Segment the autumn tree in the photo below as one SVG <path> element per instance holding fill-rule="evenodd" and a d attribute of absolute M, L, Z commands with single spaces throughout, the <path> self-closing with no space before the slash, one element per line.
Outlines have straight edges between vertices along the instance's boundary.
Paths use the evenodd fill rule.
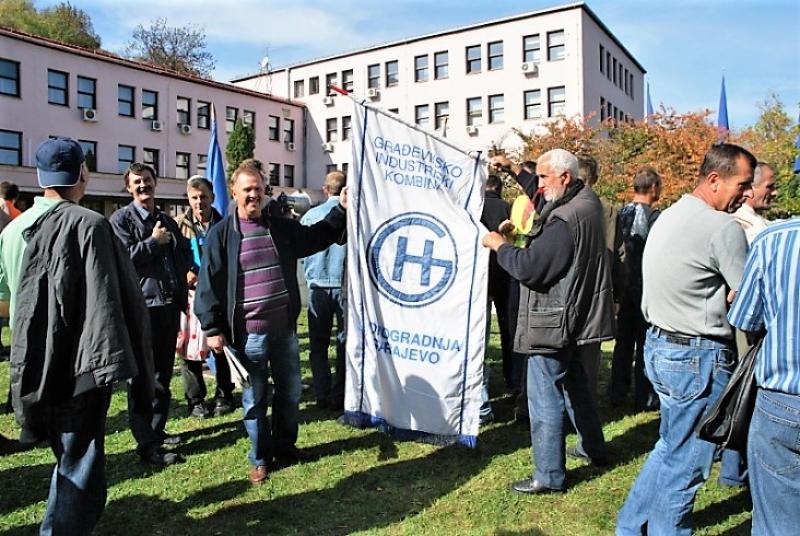
<path fill-rule="evenodd" d="M 240 117 L 235 123 L 233 130 L 230 135 L 226 147 L 226 158 L 228 165 L 228 177 L 230 178 L 242 161 L 253 157 L 255 146 L 255 133 L 252 126 L 244 123 Z"/>
<path fill-rule="evenodd" d="M 100 38 L 94 31 L 91 19 L 87 13 L 67 2 L 61 3 L 41 10 L 37 10 L 32 0 L 0 0 L 0 20 L 3 26 L 65 43 L 92 49 L 98 49 L 101 45 Z"/>
<path fill-rule="evenodd" d="M 146 28 L 142 25 L 137 26 L 127 47 L 126 54 L 129 58 L 179 72 L 208 78 L 216 65 L 211 53 L 206 50 L 206 37 L 203 28 L 191 24 L 181 27 L 169 27 L 165 18 L 160 18 L 150 22 L 150 26 Z"/>

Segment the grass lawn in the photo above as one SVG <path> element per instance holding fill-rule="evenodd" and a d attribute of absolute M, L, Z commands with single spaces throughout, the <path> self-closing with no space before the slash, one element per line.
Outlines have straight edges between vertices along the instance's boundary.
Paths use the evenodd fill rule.
<path fill-rule="evenodd" d="M 512 403 L 502 387 L 496 323 L 488 358 L 493 370 L 493 406 L 497 421 L 481 430 L 478 449 L 440 448 L 425 444 L 392 442 L 376 430 L 358 430 L 337 424 L 335 413 L 315 409 L 309 389 L 304 392 L 298 445 L 314 456 L 316 461 L 275 470 L 263 487 L 253 488 L 246 479 L 248 443 L 240 419 L 240 413 L 201 421 L 187 418 L 180 377 L 174 379 L 172 416 L 166 429 L 184 436 L 184 443 L 175 450 L 185 457 L 185 463 L 162 469 L 141 465 L 134 453 L 135 444 L 127 425 L 125 393 L 117 389 L 109 411 L 106 442 L 109 501 L 95 534 L 169 535 L 382 534 L 593 535 L 613 533 L 615 517 L 657 436 L 658 418 L 656 413 L 634 415 L 602 405 L 600 411 L 614 464 L 601 470 L 580 461 L 568 460 L 568 493 L 536 497 L 514 495 L 508 488 L 510 481 L 531 475 L 530 438 L 527 430 L 512 423 Z M 43 513 L 54 458 L 48 447 L 0 458 L 0 532 L 7 534 L 34 534 Z M 716 484 L 718 466 L 700 492 L 695 507 L 697 534 L 749 534 L 751 505 L 747 491 L 726 489 Z M 307 327 L 299 326 L 304 382 L 310 383 Z M 11 415 L 1 415 L 0 432 L 13 438 L 19 435 Z M 600 392 L 604 392 L 610 361 L 610 345 L 605 346 Z M 4 399 L 8 386 L 8 362 L 0 364 L 0 391 Z M 567 443 L 575 444 L 575 435 L 570 435 Z"/>

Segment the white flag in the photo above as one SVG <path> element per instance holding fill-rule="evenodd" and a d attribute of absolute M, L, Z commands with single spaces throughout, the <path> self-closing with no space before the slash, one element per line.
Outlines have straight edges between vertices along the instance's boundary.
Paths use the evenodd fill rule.
<path fill-rule="evenodd" d="M 458 442 L 475 447 L 477 440 L 485 338 L 488 251 L 479 244 L 486 230 L 479 222 L 483 205 L 484 170 L 479 155 L 470 155 L 448 142 L 363 103 L 356 102 L 353 133 L 354 147 L 353 170 L 349 178 L 348 243 L 348 297 L 346 421 L 359 426 L 376 426 L 399 438 L 417 438 L 440 443 Z"/>

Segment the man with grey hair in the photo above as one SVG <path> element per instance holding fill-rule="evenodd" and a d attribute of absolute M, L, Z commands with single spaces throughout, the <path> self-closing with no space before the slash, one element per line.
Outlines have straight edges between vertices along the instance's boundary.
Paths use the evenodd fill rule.
<path fill-rule="evenodd" d="M 758 213 L 769 209 L 774 199 L 778 194 L 774 168 L 769 164 L 760 161 L 755 168 L 753 182 L 753 197 L 746 200 L 733 215 L 736 220 L 744 229 L 748 244 L 752 243 L 758 233 L 768 226 L 770 222 Z"/>
<path fill-rule="evenodd" d="M 533 494 L 563 491 L 566 487 L 564 417 L 565 411 L 578 432 L 579 444 L 571 453 L 601 466 L 608 463 L 607 451 L 595 404 L 589 390 L 586 371 L 578 356 L 578 347 L 613 338 L 612 322 L 613 304 L 609 258 L 605 247 L 603 210 L 598 198 L 578 177 L 578 159 L 572 154 L 560 148 L 544 153 L 537 161 L 538 186 L 543 187 L 546 203 L 523 248 L 513 247 L 500 233 L 491 232 L 482 239 L 483 245 L 496 252 L 499 265 L 521 283 L 518 321 L 514 342 L 515 351 L 527 354 L 528 404 L 535 471 L 532 477 L 512 483 L 512 489 L 518 493 Z M 509 173 L 520 173 L 519 169 L 502 156 L 493 158 L 493 166 Z"/>

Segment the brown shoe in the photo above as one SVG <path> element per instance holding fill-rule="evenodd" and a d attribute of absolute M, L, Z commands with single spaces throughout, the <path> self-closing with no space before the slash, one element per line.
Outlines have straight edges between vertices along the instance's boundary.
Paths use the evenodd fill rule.
<path fill-rule="evenodd" d="M 257 466 L 252 466 L 249 475 L 249 479 L 251 483 L 255 486 L 262 484 L 268 477 L 268 471 L 266 466 L 261 465 Z"/>

